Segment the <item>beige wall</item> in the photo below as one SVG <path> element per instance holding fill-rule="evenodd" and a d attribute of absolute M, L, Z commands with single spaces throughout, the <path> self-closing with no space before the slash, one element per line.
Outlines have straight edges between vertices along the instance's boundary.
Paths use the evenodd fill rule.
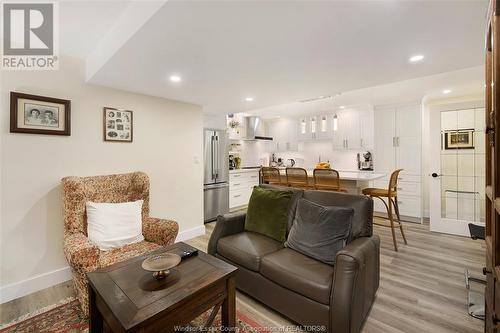
<path fill-rule="evenodd" d="M 63 234 L 60 193 L 60 179 L 65 176 L 76 175 L 80 176 L 118 173 L 141 170 L 147 173 L 151 180 L 151 214 L 156 217 L 171 218 L 178 221 L 181 230 L 188 234 L 203 228 L 202 155 L 202 133 L 203 119 L 201 107 L 184 103 L 90 85 L 84 83 L 84 64 L 76 59 L 62 58 L 59 71 L 14 71 L 1 73 L 1 161 L 0 165 L 1 203 L 1 245 L 0 292 L 13 292 L 7 287 L 42 274 L 42 283 L 49 283 L 51 272 L 63 269 L 67 266 L 62 250 Z M 9 95 L 10 90 L 71 100 L 72 135 L 68 137 L 9 133 Z M 134 143 L 117 143 L 103 142 L 102 125 L 103 106 L 134 110 Z"/>

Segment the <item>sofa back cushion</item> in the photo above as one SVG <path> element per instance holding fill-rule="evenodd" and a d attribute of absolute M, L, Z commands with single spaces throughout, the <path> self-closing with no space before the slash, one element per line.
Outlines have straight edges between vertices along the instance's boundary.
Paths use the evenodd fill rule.
<path fill-rule="evenodd" d="M 285 241 L 289 212 L 293 195 L 292 191 L 288 190 L 268 189 L 256 186 L 253 190 L 248 206 L 245 222 L 245 230 L 262 234 L 274 239 L 282 243 Z"/>
<path fill-rule="evenodd" d="M 294 222 L 297 204 L 299 199 L 303 197 L 304 190 L 296 188 L 289 187 L 276 185 L 262 184 L 260 186 L 261 188 L 283 190 L 290 191 L 293 193 L 290 206 L 290 211 L 289 209 L 288 213 L 287 232 L 285 233 L 288 235 Z"/>
<path fill-rule="evenodd" d="M 285 245 L 290 248 L 310 257 L 330 265 L 334 265 L 337 252 L 344 248 L 347 243 L 351 228 L 351 222 L 354 210 L 350 208 L 331 206 L 323 206 L 301 198 L 298 202 L 295 220 Z"/>
<path fill-rule="evenodd" d="M 66 177 L 62 179 L 62 192 L 64 223 L 65 232 L 73 233 L 78 232 L 87 234 L 86 202 L 94 202 L 101 203 L 105 202 L 112 203 L 131 202 L 129 201 L 143 200 L 142 211 L 143 218 L 149 216 L 149 178 L 144 172 L 135 172 L 133 173 L 108 175 L 102 176 L 78 177 Z"/>
<path fill-rule="evenodd" d="M 352 220 L 351 232 L 348 239 L 348 243 L 360 237 L 370 237 L 373 233 L 373 200 L 369 197 L 361 195 L 356 195 L 338 192 L 326 191 L 309 190 L 304 192 L 303 198 L 323 206 L 333 206 L 351 208 L 355 211 Z"/>

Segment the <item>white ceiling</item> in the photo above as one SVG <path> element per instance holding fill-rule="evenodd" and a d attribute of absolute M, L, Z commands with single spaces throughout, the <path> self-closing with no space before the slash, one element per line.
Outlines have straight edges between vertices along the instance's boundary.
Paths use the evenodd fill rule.
<path fill-rule="evenodd" d="M 277 105 L 251 110 L 246 114 L 257 115 L 269 119 L 286 116 L 295 116 L 337 110 L 341 107 L 350 108 L 363 107 L 367 105 L 377 105 L 412 102 L 420 102 L 424 98 L 426 103 L 442 100 L 453 100 L 464 97 L 480 98 L 484 91 L 484 65 L 470 68 L 413 79 L 349 91 L 333 97 L 309 102 L 296 102 Z M 452 92 L 443 95 L 443 91 L 448 89 Z"/>
<path fill-rule="evenodd" d="M 482 65 L 484 56 L 483 46 L 487 1 L 389 1 L 334 1 L 328 2 L 286 1 L 234 1 L 198 1 L 168 2 L 164 5 L 107 58 L 102 60 L 102 66 L 89 77 L 89 82 L 126 90 L 199 104 L 209 113 L 238 112 L 369 87 Z M 97 38 L 101 29 L 110 28 L 102 22 L 82 22 L 72 35 L 89 33 Z M 105 9 L 115 14 L 110 15 L 85 7 L 100 17 L 116 17 L 124 4 L 112 2 Z M 425 54 L 424 61 L 418 64 L 410 64 L 407 59 L 414 54 Z M 174 85 L 167 78 L 172 74 L 179 74 L 183 81 Z M 248 96 L 256 98 L 252 103 L 243 101 Z"/>
<path fill-rule="evenodd" d="M 59 1 L 59 23 L 60 45 L 61 52 L 66 55 L 85 59 L 88 55 L 99 42 L 103 36 L 111 27 L 115 22 L 116 18 L 120 16 L 130 3 L 130 1 Z"/>

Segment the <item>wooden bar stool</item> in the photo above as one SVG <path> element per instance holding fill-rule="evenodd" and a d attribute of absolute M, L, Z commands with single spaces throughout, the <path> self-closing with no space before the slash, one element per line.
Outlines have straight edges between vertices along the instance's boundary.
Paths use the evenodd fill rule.
<path fill-rule="evenodd" d="M 392 235 L 395 251 L 398 251 L 397 243 L 394 229 L 399 227 L 405 244 L 407 244 L 407 242 L 403 229 L 400 218 L 397 196 L 397 187 L 398 175 L 404 169 L 399 169 L 394 171 L 391 175 L 388 189 L 374 188 L 366 188 L 362 190 L 362 193 L 371 197 L 380 199 L 384 204 L 387 210 L 389 223 L 374 222 L 372 223 L 377 225 L 391 228 Z M 394 221 L 393 214 L 393 207 L 397 217 L 397 222 Z M 387 202 L 382 198 L 388 198 Z"/>
<path fill-rule="evenodd" d="M 305 169 L 301 168 L 286 168 L 286 176 L 287 184 L 289 187 L 310 188 L 311 188 L 310 184 L 309 184 L 307 172 Z"/>
<path fill-rule="evenodd" d="M 278 185 L 282 185 L 281 177 L 279 169 L 278 169 L 274 167 L 261 167 L 260 171 L 260 175 L 262 183 L 269 184 Z"/>
<path fill-rule="evenodd" d="M 343 192 L 347 192 L 347 190 L 342 188 L 341 187 L 339 172 L 333 169 L 321 169 L 317 168 L 313 170 L 314 186 L 316 190 L 325 190 Z"/>

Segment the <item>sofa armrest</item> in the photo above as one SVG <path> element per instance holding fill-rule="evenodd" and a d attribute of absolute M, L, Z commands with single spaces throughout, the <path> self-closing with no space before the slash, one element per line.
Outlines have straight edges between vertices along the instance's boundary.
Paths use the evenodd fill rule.
<path fill-rule="evenodd" d="M 143 218 L 142 233 L 146 240 L 164 246 L 170 245 L 174 243 L 178 233 L 178 224 L 176 221 L 157 218 L 149 217 Z"/>
<path fill-rule="evenodd" d="M 374 235 L 370 237 L 361 237 L 353 241 L 342 250 L 337 253 L 336 257 L 335 270 L 330 302 L 330 327 L 335 328 L 335 332 L 350 333 L 360 332 L 363 323 L 374 301 L 376 292 L 379 286 L 380 270 L 380 239 L 378 235 Z"/>
<path fill-rule="evenodd" d="M 226 236 L 239 233 L 244 231 L 245 220 L 246 216 L 246 212 L 239 212 L 235 213 L 231 213 L 223 215 L 219 215 L 214 229 L 209 240 L 207 252 L 212 255 L 215 255 L 217 251 L 217 244 L 219 239 Z"/>
<path fill-rule="evenodd" d="M 100 252 L 99 248 L 89 240 L 87 236 L 82 233 L 75 233 L 71 234 L 65 235 L 64 240 L 64 252 L 68 262 L 71 267 L 78 271 L 89 272 L 98 269 Z"/>

